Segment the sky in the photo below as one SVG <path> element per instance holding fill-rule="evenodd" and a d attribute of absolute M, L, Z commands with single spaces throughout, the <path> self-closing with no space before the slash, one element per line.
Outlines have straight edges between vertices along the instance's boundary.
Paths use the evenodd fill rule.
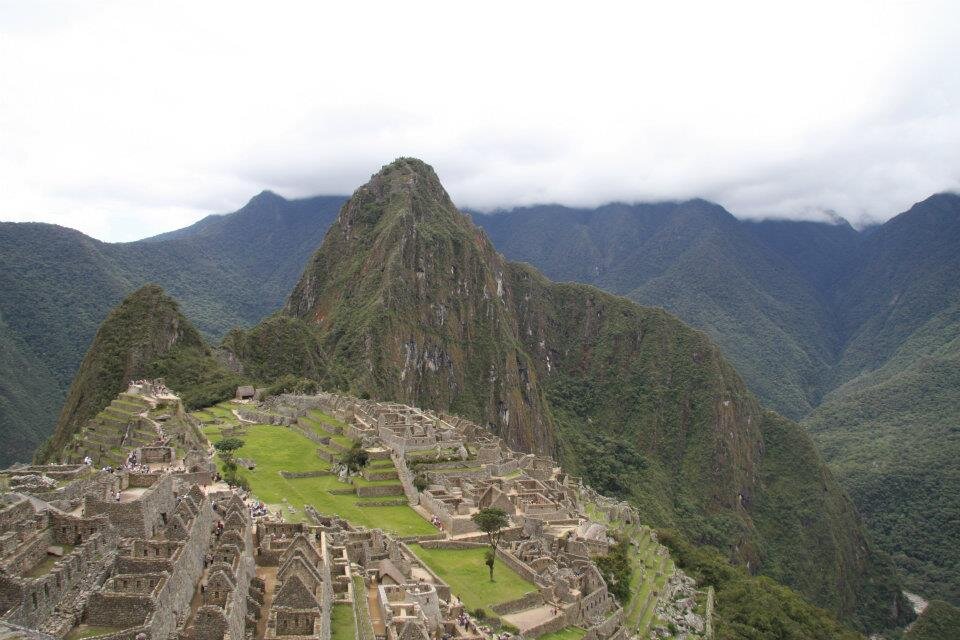
<path fill-rule="evenodd" d="M 433 166 L 458 206 L 484 210 L 541 202 L 591 207 L 609 201 L 646 201 L 702 197 L 718 202 L 739 217 L 825 218 L 832 211 L 859 225 L 885 220 L 935 192 L 960 188 L 960 2 L 599 2 L 337 2 L 188 2 L 0 0 L 0 220 L 49 222 L 75 228 L 104 241 L 127 241 L 182 227 L 210 213 L 232 212 L 265 188 L 287 197 L 350 193 L 396 156 L 417 156 Z"/>

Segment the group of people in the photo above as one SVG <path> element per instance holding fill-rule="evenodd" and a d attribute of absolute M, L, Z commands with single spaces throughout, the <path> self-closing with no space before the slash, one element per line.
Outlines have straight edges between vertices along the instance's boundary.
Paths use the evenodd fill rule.
<path fill-rule="evenodd" d="M 140 463 L 135 450 L 133 450 L 128 455 L 126 460 L 121 468 L 126 471 L 134 473 L 149 473 L 150 471 L 148 466 Z"/>
<path fill-rule="evenodd" d="M 249 507 L 251 516 L 255 518 L 260 517 L 268 516 L 270 513 L 265 504 L 258 500 L 255 500 L 250 503 Z"/>
<path fill-rule="evenodd" d="M 436 515 L 432 515 L 430 520 L 431 524 L 438 528 L 438 529 L 442 529 L 443 527 L 441 519 Z"/>
<path fill-rule="evenodd" d="M 146 379 L 142 379 L 140 380 L 131 380 L 129 383 L 129 387 L 152 388 L 154 395 L 158 396 L 175 395 L 162 383 L 160 383 Z"/>

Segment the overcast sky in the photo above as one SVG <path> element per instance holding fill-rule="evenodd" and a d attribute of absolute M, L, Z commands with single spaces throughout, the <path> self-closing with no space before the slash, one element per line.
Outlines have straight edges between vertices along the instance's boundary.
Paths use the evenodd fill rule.
<path fill-rule="evenodd" d="M 60 2 L 0 0 L 0 220 L 55 222 L 106 240 L 129 240 L 184 226 L 209 213 L 233 211 L 264 188 L 288 197 L 350 193 L 382 165 L 401 155 L 420 157 L 434 166 L 458 206 L 480 208 L 547 202 L 577 205 L 701 196 L 718 202 L 740 217 L 816 217 L 832 209 L 854 222 L 888 218 L 931 193 L 960 188 L 960 2 L 658 2 L 640 3 L 474 2 L 305 3 L 261 2 Z"/>

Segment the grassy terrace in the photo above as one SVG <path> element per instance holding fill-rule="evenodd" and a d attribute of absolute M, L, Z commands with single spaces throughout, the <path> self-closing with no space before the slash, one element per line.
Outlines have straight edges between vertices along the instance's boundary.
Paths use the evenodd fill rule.
<path fill-rule="evenodd" d="M 255 496 L 275 509 L 284 506 L 284 519 L 301 521 L 305 518 L 303 506 L 309 504 L 322 513 L 338 515 L 356 524 L 371 527 L 379 527 L 399 535 L 420 535 L 436 533 L 436 529 L 407 505 L 359 507 L 357 503 L 370 502 L 359 499 L 356 495 L 333 495 L 330 491 L 342 491 L 352 487 L 339 481 L 332 475 L 312 478 L 284 479 L 279 471 L 297 472 L 329 469 L 329 464 L 317 457 L 315 443 L 293 430 L 285 427 L 266 425 L 245 425 L 246 433 L 242 438 L 245 444 L 236 454 L 239 458 L 252 458 L 256 464 L 255 470 L 240 469 L 238 473 L 247 479 Z M 203 432 L 212 443 L 222 438 L 219 426 L 206 425 Z M 371 483 L 360 479 L 357 484 L 398 484 L 397 481 L 379 481 Z M 292 515 L 287 504 L 296 510 Z"/>
<path fill-rule="evenodd" d="M 411 550 L 442 579 L 450 586 L 452 593 L 461 599 L 469 610 L 483 608 L 487 610 L 493 605 L 513 600 L 536 590 L 536 585 L 524 579 L 501 561 L 497 561 L 494 571 L 494 581 L 490 582 L 488 570 L 484 562 L 485 548 L 463 549 L 428 549 L 415 544 L 410 546 Z"/>
<path fill-rule="evenodd" d="M 670 556 L 661 557 L 657 553 L 659 546 L 652 538 L 649 528 L 631 525 L 615 527 L 621 534 L 627 536 L 631 542 L 631 552 L 630 557 L 632 570 L 629 601 L 624 605 L 624 624 L 631 629 L 639 628 L 638 635 L 643 637 L 656 620 L 655 609 L 658 595 L 663 588 L 669 575 L 673 573 L 675 566 Z M 593 503 L 585 503 L 585 511 L 590 518 L 599 522 L 611 523 Z"/>
<path fill-rule="evenodd" d="M 344 448 L 348 448 L 352 445 L 353 440 L 346 436 L 334 433 L 326 429 L 327 423 L 323 423 L 313 419 L 302 417 L 298 419 L 298 423 L 308 428 L 321 437 L 329 437 L 331 441 L 340 445 Z"/>
<path fill-rule="evenodd" d="M 564 629 L 540 636 L 538 640 L 581 640 L 586 633 L 586 630 L 579 627 L 568 627 Z"/>
<path fill-rule="evenodd" d="M 81 624 L 70 631 L 64 640 L 78 640 L 120 631 L 120 627 L 98 626 L 94 626 Z"/>
<path fill-rule="evenodd" d="M 354 615 L 352 605 L 346 604 L 336 604 L 332 607 L 331 616 L 331 640 L 354 640 Z"/>

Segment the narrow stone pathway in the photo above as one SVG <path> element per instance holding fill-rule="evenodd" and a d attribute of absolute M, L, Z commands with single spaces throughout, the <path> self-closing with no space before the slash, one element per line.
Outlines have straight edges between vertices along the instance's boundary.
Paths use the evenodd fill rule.
<path fill-rule="evenodd" d="M 256 575 L 265 582 L 264 602 L 257 623 L 256 636 L 258 640 L 265 637 L 269 613 L 272 602 L 277 581 L 276 577 L 277 575 L 278 567 L 266 567 L 256 566 Z"/>
<path fill-rule="evenodd" d="M 386 631 L 386 627 L 383 619 L 381 613 L 378 587 L 372 583 L 368 588 L 367 593 L 367 604 L 371 619 L 372 625 L 374 630 L 374 634 L 378 637 L 385 635 Z"/>

